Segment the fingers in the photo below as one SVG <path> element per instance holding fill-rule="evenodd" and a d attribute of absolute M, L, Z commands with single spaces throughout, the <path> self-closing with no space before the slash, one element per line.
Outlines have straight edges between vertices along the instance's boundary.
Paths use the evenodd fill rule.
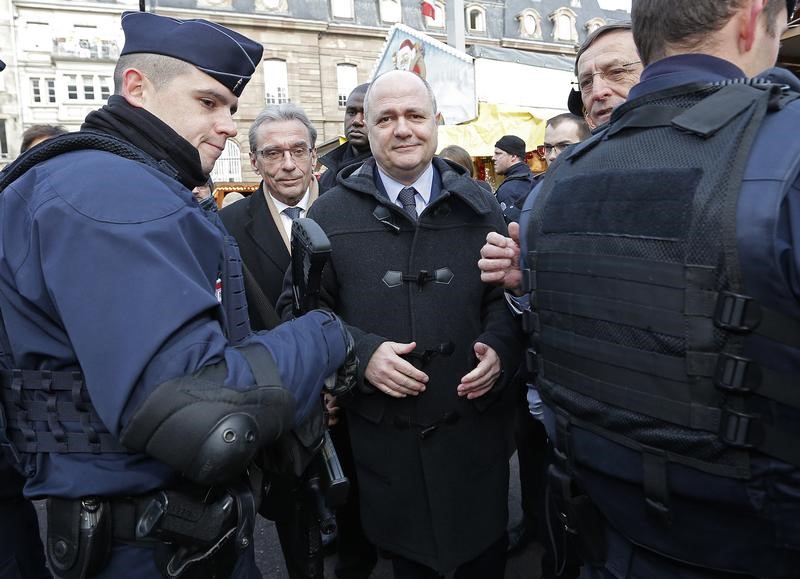
<path fill-rule="evenodd" d="M 384 342 L 376 350 L 370 360 L 365 371 L 365 377 L 376 389 L 390 396 L 398 398 L 417 395 L 425 390 L 428 376 L 400 356 L 412 352 L 416 346 L 415 342 L 405 344 L 393 342 Z"/>
<path fill-rule="evenodd" d="M 465 396 L 469 399 L 473 399 L 481 396 L 490 390 L 500 375 L 501 371 L 501 367 L 499 358 L 494 350 L 486 344 L 477 341 L 474 346 L 474 352 L 479 361 L 476 367 L 462 378 L 457 390 L 458 396 Z"/>
<path fill-rule="evenodd" d="M 510 237 L 517 246 L 520 244 L 519 239 L 520 228 L 519 223 L 515 222 L 511 222 L 508 226 L 508 232 Z"/>

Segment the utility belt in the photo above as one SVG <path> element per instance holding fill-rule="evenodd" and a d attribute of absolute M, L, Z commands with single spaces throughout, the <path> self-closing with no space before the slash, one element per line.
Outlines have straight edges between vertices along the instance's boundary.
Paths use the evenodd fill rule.
<path fill-rule="evenodd" d="M 153 547 L 156 564 L 164 578 L 187 578 L 230 577 L 240 553 L 250 546 L 257 507 L 250 483 L 244 481 L 220 491 L 213 489 L 165 490 L 134 497 L 85 497 L 76 499 L 48 498 L 46 503 L 47 517 L 46 551 L 49 564 L 55 575 L 64 579 L 81 579 L 97 574 L 108 565 L 115 541 Z"/>

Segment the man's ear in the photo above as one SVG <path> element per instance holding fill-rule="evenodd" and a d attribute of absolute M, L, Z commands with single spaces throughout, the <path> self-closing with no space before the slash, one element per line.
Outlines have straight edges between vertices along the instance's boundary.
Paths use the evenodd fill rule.
<path fill-rule="evenodd" d="M 134 68 L 124 69 L 122 76 L 122 90 L 121 95 L 130 105 L 141 108 L 144 108 L 144 102 L 145 94 L 150 84 L 146 76 L 140 71 Z"/>
<path fill-rule="evenodd" d="M 741 53 L 748 53 L 752 49 L 756 39 L 756 34 L 759 26 L 761 26 L 761 17 L 764 10 L 764 5 L 766 0 L 749 0 L 734 18 L 736 18 L 738 23 L 739 49 Z"/>
<path fill-rule="evenodd" d="M 254 152 L 250 152 L 249 156 L 252 168 L 256 174 L 259 174 L 258 167 L 256 160 L 256 155 Z"/>

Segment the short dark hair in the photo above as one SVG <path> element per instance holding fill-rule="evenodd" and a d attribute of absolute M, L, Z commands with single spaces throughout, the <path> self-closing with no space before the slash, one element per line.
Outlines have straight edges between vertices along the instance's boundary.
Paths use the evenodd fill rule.
<path fill-rule="evenodd" d="M 450 160 L 464 167 L 468 170 L 470 177 L 474 177 L 474 167 L 471 155 L 467 150 L 457 145 L 450 145 L 443 148 L 439 153 L 439 157 Z"/>
<path fill-rule="evenodd" d="M 669 46 L 688 51 L 703 47 L 708 40 L 708 35 L 721 29 L 744 3 L 744 0 L 633 0 L 631 13 L 634 40 L 644 66 L 666 56 Z M 767 0 L 763 14 L 766 19 L 767 32 L 771 34 L 777 33 L 774 25 L 775 17 L 781 9 L 787 6 L 785 0 Z"/>
<path fill-rule="evenodd" d="M 546 125 L 555 128 L 566 122 L 574 123 L 577 127 L 580 140 L 583 141 L 591 136 L 591 131 L 585 119 L 581 116 L 576 115 L 570 112 L 571 113 L 563 113 L 555 116 L 548 119 Z"/>
<path fill-rule="evenodd" d="M 157 54 L 143 53 L 134 53 L 121 56 L 118 60 L 113 75 L 115 90 L 116 95 L 122 94 L 122 74 L 126 69 L 135 68 L 144 73 L 156 89 L 160 89 L 177 77 L 190 72 L 194 66 L 187 62 L 175 58 Z"/>
<path fill-rule="evenodd" d="M 67 133 L 65 129 L 58 125 L 37 124 L 30 127 L 23 132 L 22 136 L 22 140 L 20 148 L 20 153 L 25 152 L 34 144 L 47 139 Z"/>

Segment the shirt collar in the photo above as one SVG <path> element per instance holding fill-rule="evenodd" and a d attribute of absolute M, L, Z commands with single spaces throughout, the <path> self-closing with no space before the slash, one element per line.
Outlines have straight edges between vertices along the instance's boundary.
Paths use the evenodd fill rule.
<path fill-rule="evenodd" d="M 433 166 L 430 162 L 424 172 L 410 185 L 405 185 L 395 180 L 391 177 L 377 164 L 378 173 L 388 196 L 391 202 L 396 204 L 399 193 L 403 188 L 410 187 L 414 187 L 423 200 L 426 206 L 429 204 L 432 190 L 434 174 Z"/>
<path fill-rule="evenodd" d="M 299 202 L 293 206 L 288 205 L 279 200 L 269 192 L 265 186 L 264 188 L 265 194 L 269 195 L 276 208 L 278 213 L 282 214 L 285 209 L 289 207 L 298 207 L 302 209 L 304 214 L 308 209 L 310 194 L 309 188 Z"/>

